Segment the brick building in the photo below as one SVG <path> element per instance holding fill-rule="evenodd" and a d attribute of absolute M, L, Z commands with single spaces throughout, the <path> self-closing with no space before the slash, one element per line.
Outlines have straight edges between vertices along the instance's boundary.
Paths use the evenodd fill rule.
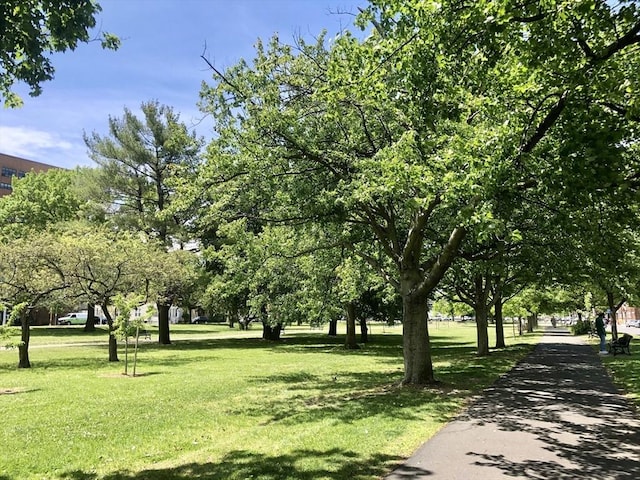
<path fill-rule="evenodd" d="M 1 153 L 0 154 L 0 196 L 4 196 L 10 194 L 12 190 L 11 184 L 12 178 L 14 176 L 19 178 L 24 177 L 27 173 L 32 171 L 39 172 L 48 170 L 52 168 L 58 168 L 53 166 Z"/>
<path fill-rule="evenodd" d="M 28 173 L 33 171 L 38 172 L 46 171 L 53 168 L 59 168 L 54 166 L 6 154 L 0 153 L 0 197 L 11 194 L 12 190 L 12 177 L 22 178 Z M 33 323 L 39 325 L 45 325 L 50 323 L 50 315 L 45 309 L 38 309 L 34 314 Z M 6 322 L 8 312 L 4 309 L 0 311 L 0 325 Z"/>
<path fill-rule="evenodd" d="M 616 315 L 617 324 L 625 324 L 628 322 L 640 319 L 640 307 L 631 306 L 625 303 L 617 312 Z"/>

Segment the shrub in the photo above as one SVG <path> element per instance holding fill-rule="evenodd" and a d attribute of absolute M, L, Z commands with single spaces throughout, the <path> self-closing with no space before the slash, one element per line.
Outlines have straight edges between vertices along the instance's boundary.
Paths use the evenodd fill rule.
<path fill-rule="evenodd" d="M 590 332 L 592 328 L 591 323 L 589 320 L 583 320 L 579 319 L 575 324 L 571 326 L 571 330 L 574 335 L 581 335 L 586 334 Z"/>

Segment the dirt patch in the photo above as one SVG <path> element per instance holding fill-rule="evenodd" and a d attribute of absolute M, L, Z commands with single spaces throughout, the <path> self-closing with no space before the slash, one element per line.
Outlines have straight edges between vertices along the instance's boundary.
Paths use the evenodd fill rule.
<path fill-rule="evenodd" d="M 9 395 L 27 392 L 28 390 L 29 389 L 18 387 L 16 388 L 0 388 L 0 395 Z"/>
<path fill-rule="evenodd" d="M 155 374 L 151 372 L 147 373 L 141 373 L 137 372 L 135 376 L 135 377 L 130 373 L 126 375 L 123 373 L 113 373 L 101 374 L 100 377 L 107 378 L 134 378 L 143 377 Z"/>

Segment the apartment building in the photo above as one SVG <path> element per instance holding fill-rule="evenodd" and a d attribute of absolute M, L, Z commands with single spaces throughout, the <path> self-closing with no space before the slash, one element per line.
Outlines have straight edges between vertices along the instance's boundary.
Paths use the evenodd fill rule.
<path fill-rule="evenodd" d="M 12 189 L 11 182 L 13 177 L 23 178 L 30 171 L 38 172 L 45 171 L 56 167 L 42 163 L 33 161 L 10 155 L 0 153 L 0 196 L 10 195 Z"/>

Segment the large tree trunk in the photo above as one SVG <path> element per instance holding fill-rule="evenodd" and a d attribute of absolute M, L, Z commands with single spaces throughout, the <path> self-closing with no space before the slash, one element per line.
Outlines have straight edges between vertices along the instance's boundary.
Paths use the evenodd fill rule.
<path fill-rule="evenodd" d="M 358 349 L 360 348 L 356 340 L 356 308 L 354 302 L 350 302 L 345 305 L 346 319 L 346 327 L 345 348 L 350 349 Z"/>
<path fill-rule="evenodd" d="M 362 343 L 366 343 L 369 341 L 368 332 L 368 327 L 367 322 L 365 318 L 364 318 L 360 321 L 361 341 Z"/>
<path fill-rule="evenodd" d="M 263 339 L 271 341 L 280 341 L 280 336 L 282 329 L 282 324 L 277 324 L 273 326 L 268 323 L 263 321 Z"/>
<path fill-rule="evenodd" d="M 486 305 L 482 304 L 477 304 L 475 308 L 477 339 L 477 356 L 487 356 L 490 352 L 489 348 L 488 327 L 488 314 Z"/>
<path fill-rule="evenodd" d="M 84 332 L 94 332 L 96 329 L 95 304 L 89 303 L 87 307 L 87 319 L 84 328 Z"/>
<path fill-rule="evenodd" d="M 159 344 L 166 345 L 171 344 L 170 338 L 169 319 L 169 313 L 170 305 L 159 302 L 157 303 L 158 317 L 158 328 Z"/>
<path fill-rule="evenodd" d="M 329 327 L 328 336 L 337 336 L 337 326 L 338 320 L 336 319 L 334 319 L 329 322 Z"/>
<path fill-rule="evenodd" d="M 428 215 L 422 215 L 417 218 L 418 228 L 412 228 L 402 254 L 399 266 L 399 288 L 403 303 L 403 351 L 405 372 L 402 384 L 427 385 L 437 383 L 434 378 L 427 318 L 428 312 L 428 299 L 430 294 L 436 287 L 455 258 L 457 250 L 466 233 L 466 228 L 458 227 L 452 232 L 446 245 L 438 256 L 432 260 L 430 269 L 425 271 L 420 261 L 423 245 L 420 223 L 427 223 Z"/>
<path fill-rule="evenodd" d="M 488 320 L 488 308 L 487 304 L 488 292 L 488 280 L 481 274 L 476 274 L 474 281 L 475 287 L 474 309 L 476 318 L 477 340 L 477 354 L 480 356 L 485 356 L 489 355 Z"/>
<path fill-rule="evenodd" d="M 532 313 L 531 315 L 527 317 L 527 333 L 533 333 L 534 329 L 534 325 L 538 324 L 537 323 L 537 313 Z"/>
<path fill-rule="evenodd" d="M 430 342 L 428 333 L 427 314 L 428 307 L 427 302 L 427 293 L 420 294 L 410 293 L 403 296 L 403 337 L 404 375 L 403 384 L 427 385 L 436 383 L 434 376 L 431 358 Z M 402 290 L 411 292 L 411 289 Z"/>
<path fill-rule="evenodd" d="M 21 331 L 21 342 L 18 348 L 19 357 L 19 361 L 18 368 L 31 368 L 29 357 L 30 328 L 29 321 L 30 315 L 30 311 L 26 310 L 20 315 Z"/>

